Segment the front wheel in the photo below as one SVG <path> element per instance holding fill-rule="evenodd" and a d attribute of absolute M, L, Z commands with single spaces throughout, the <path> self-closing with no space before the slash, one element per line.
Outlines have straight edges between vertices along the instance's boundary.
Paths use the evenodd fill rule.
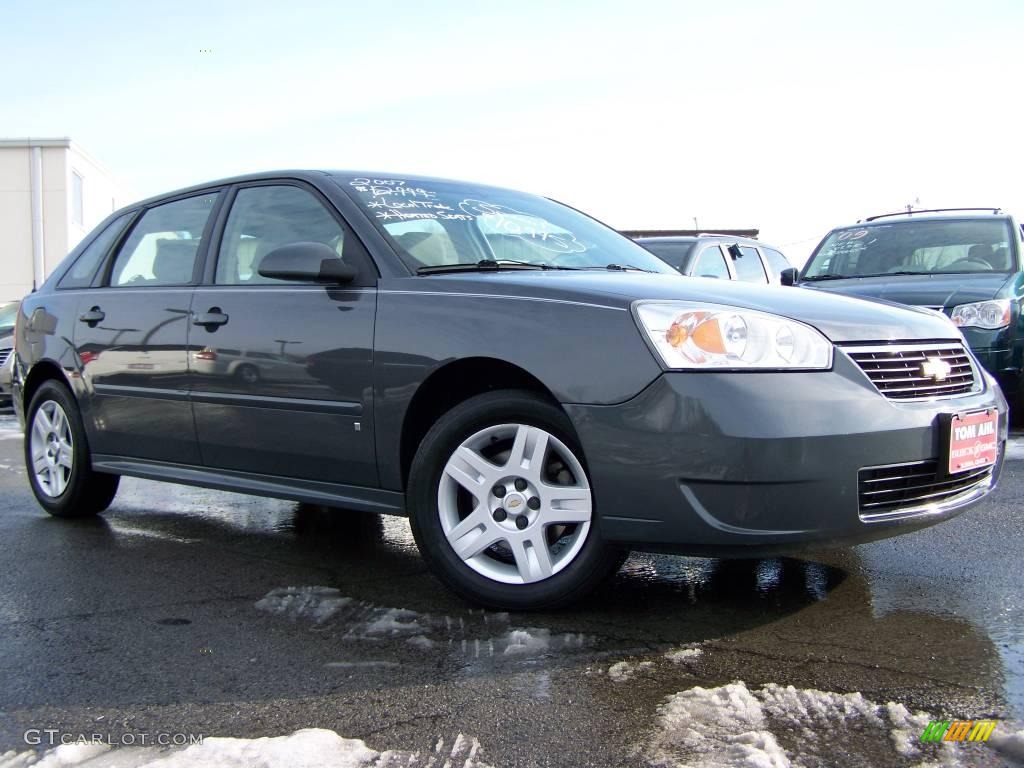
<path fill-rule="evenodd" d="M 25 462 L 32 489 L 39 504 L 52 515 L 60 517 L 81 517 L 94 515 L 106 509 L 116 494 L 120 478 L 115 475 L 93 472 L 91 458 L 84 429 L 75 399 L 66 387 L 54 380 L 42 384 L 32 398 L 27 414 L 24 444 Z"/>
<path fill-rule="evenodd" d="M 420 551 L 437 576 L 452 589 L 476 603 L 500 609 L 550 609 L 581 598 L 619 567 L 626 554 L 602 541 L 596 522 L 594 500 L 582 453 L 566 415 L 546 400 L 528 392 L 502 391 L 473 397 L 444 415 L 427 434 L 418 449 L 411 468 L 408 498 L 411 525 Z"/>

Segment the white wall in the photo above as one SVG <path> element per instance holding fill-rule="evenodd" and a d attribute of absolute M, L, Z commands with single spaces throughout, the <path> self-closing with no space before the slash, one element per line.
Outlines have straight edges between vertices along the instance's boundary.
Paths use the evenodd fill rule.
<path fill-rule="evenodd" d="M 124 202 L 119 184 L 106 169 L 73 142 L 42 140 L 43 253 L 44 277 L 49 275 L 75 246 L 101 221 Z M 21 297 L 31 291 L 34 282 L 31 206 L 31 148 L 27 146 L 11 146 L 12 142 L 0 142 L 0 303 Z M 81 225 L 73 223 L 72 198 L 72 173 L 78 173 L 83 179 L 83 220 Z"/>
<path fill-rule="evenodd" d="M 21 298 L 31 288 L 33 271 L 30 184 L 30 148 L 0 148 L 0 302 Z"/>

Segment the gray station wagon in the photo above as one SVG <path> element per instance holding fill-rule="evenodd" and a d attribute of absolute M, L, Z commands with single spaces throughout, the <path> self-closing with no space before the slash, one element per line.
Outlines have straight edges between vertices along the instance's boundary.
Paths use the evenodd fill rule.
<path fill-rule="evenodd" d="M 26 422 L 25 459 L 32 488 L 42 508 L 60 517 L 94 515 L 112 504 L 121 474 L 317 503 L 347 510 L 408 515 L 423 557 L 443 583 L 479 604 L 510 608 L 550 608 L 579 598 L 618 568 L 628 550 L 746 556 L 889 536 L 948 519 L 985 496 L 997 482 L 1006 434 L 1006 402 L 949 320 L 929 311 L 788 288 L 682 277 L 650 253 L 595 220 L 549 199 L 486 186 L 406 176 L 300 171 L 251 175 L 196 186 L 118 210 L 90 234 L 18 311 L 13 389 L 17 414 Z M 951 370 L 957 385 L 933 388 Z"/>

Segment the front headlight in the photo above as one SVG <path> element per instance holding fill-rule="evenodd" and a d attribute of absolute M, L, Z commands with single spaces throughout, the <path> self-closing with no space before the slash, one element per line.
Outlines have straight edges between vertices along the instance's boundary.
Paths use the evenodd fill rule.
<path fill-rule="evenodd" d="M 639 325 L 666 366 L 675 369 L 726 369 L 769 370 L 784 369 L 825 370 L 832 366 L 832 344 L 815 329 L 791 319 L 752 310 L 682 301 L 641 301 L 634 304 L 634 311 Z"/>
<path fill-rule="evenodd" d="M 998 299 L 959 305 L 953 308 L 951 315 L 952 322 L 959 327 L 973 327 L 993 330 L 1007 326 L 1011 319 L 1011 303 L 1009 299 Z"/>

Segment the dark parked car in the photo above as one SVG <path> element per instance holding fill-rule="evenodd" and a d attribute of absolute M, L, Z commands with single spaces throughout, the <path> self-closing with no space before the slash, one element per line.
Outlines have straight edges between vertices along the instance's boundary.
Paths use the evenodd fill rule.
<path fill-rule="evenodd" d="M 954 209 L 873 216 L 855 225 L 835 229 L 822 240 L 804 267 L 800 280 L 803 285 L 848 295 L 876 298 L 933 309 L 945 313 L 958 326 L 978 360 L 998 379 L 1011 403 L 1024 405 L 1022 379 L 1024 368 L 1024 269 L 1021 262 L 1021 230 L 1013 218 L 996 209 Z"/>
<path fill-rule="evenodd" d="M 718 234 L 701 234 L 696 236 L 675 236 L 641 237 L 635 240 L 683 275 L 741 281 L 757 284 L 790 284 L 795 276 L 795 270 L 781 251 L 754 239 Z M 787 271 L 791 276 L 787 280 Z"/>
<path fill-rule="evenodd" d="M 583 214 L 538 196 L 436 179 L 325 172 L 280 172 L 213 182 L 155 198 L 111 214 L 22 305 L 16 344 L 15 397 L 26 426 L 25 456 L 35 497 L 54 516 L 84 516 L 108 507 L 122 474 L 319 503 L 365 512 L 407 514 L 423 557 L 444 583 L 477 603 L 515 608 L 552 607 L 578 598 L 615 571 L 629 549 L 744 556 L 889 536 L 946 520 L 985 496 L 996 483 L 1006 433 L 1005 402 L 948 321 L 933 313 L 785 288 L 681 277 L 649 252 Z M 228 366 L 194 364 L 197 353 L 222 351 L 227 358 L 264 354 L 287 365 L 287 376 L 241 377 Z M 943 360 L 956 370 L 956 383 L 935 384 Z M 902 368 L 906 385 L 890 390 L 887 371 Z"/>
<path fill-rule="evenodd" d="M 13 365 L 14 328 L 17 315 L 19 301 L 0 304 L 0 408 L 8 408 L 12 405 L 11 388 Z"/>

